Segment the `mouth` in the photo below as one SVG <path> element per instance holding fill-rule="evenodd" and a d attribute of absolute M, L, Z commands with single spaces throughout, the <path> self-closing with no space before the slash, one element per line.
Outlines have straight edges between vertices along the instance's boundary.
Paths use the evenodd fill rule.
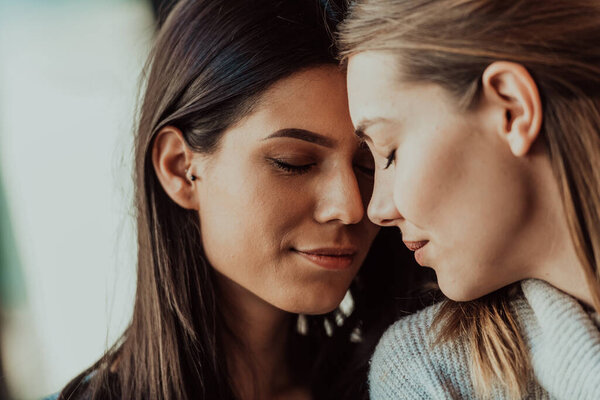
<path fill-rule="evenodd" d="M 427 244 L 429 242 L 426 240 L 422 240 L 424 241 L 403 241 L 407 248 L 412 251 L 416 251 L 418 250 Z"/>
<path fill-rule="evenodd" d="M 410 250 L 415 252 L 414 256 L 416 261 L 419 265 L 424 266 L 423 253 L 421 249 L 429 242 L 428 240 L 424 240 L 422 241 L 403 241 L 407 248 Z"/>
<path fill-rule="evenodd" d="M 301 250 L 297 249 L 291 249 L 296 253 L 315 264 L 323 268 L 333 270 L 343 270 L 349 268 L 352 264 L 357 253 L 357 251 L 353 248 L 333 248 L 305 249 Z"/>

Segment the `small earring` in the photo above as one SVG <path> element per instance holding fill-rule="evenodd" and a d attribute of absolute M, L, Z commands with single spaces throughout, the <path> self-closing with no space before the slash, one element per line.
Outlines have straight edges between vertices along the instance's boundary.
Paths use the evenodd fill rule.
<path fill-rule="evenodd" d="M 196 179 L 196 178 L 193 174 L 189 173 L 189 168 L 185 170 L 185 173 L 189 180 L 191 181 L 195 181 Z"/>

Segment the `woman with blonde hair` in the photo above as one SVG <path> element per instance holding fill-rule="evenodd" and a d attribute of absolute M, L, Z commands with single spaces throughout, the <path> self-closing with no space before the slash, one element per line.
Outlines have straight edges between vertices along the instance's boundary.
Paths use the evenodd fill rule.
<path fill-rule="evenodd" d="M 399 320 L 384 335 L 371 362 L 370 388 L 373 399 L 468 399 L 475 398 L 600 399 L 600 336 L 598 321 L 600 298 L 600 2 L 587 0 L 526 1 L 474 0 L 362 0 L 355 4 L 341 30 L 342 55 L 347 64 L 350 113 L 357 132 L 373 151 L 377 167 L 374 193 L 368 209 L 370 218 L 379 225 L 400 227 L 405 245 L 414 252 L 417 263 L 434 268 L 440 289 L 448 298 L 414 315 Z"/>

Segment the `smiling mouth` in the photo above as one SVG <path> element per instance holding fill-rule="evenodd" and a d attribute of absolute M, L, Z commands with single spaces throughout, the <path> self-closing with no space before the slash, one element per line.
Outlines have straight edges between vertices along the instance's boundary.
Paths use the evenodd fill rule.
<path fill-rule="evenodd" d="M 425 241 L 404 241 L 404 243 L 409 250 L 413 251 L 417 251 L 428 243 L 428 240 L 423 240 Z"/>
<path fill-rule="evenodd" d="M 326 248 L 322 249 L 317 249 L 305 250 L 291 249 L 304 258 L 323 268 L 333 270 L 343 270 L 349 268 L 353 263 L 356 253 L 355 249 L 341 248 Z"/>

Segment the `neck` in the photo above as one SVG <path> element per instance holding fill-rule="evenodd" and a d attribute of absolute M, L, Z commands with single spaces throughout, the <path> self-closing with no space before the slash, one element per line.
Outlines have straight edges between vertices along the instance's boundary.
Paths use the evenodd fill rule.
<path fill-rule="evenodd" d="M 590 307 L 593 307 L 593 296 L 587 281 L 583 266 L 578 257 L 570 236 L 567 231 L 562 243 L 558 243 L 556 238 L 550 252 L 545 255 L 546 261 L 539 264 L 542 266 L 536 272 L 533 277 L 546 281 L 552 285 L 575 298 Z"/>
<path fill-rule="evenodd" d="M 226 347 L 228 368 L 237 392 L 241 399 L 267 399 L 277 397 L 279 393 L 291 387 L 293 383 L 292 377 L 286 356 L 286 352 L 290 329 L 291 315 L 266 302 L 239 285 L 225 277 L 219 276 L 221 292 L 224 298 L 224 309 L 225 321 L 232 333 L 224 335 L 224 342 Z"/>
<path fill-rule="evenodd" d="M 531 273 L 531 277 L 543 280 L 589 306 L 593 306 L 593 296 L 587 280 L 584 268 L 577 254 L 569 229 L 557 182 L 551 170 L 548 160 L 545 176 L 538 181 L 543 187 L 544 196 L 538 214 L 537 223 L 535 227 L 535 246 Z"/>

